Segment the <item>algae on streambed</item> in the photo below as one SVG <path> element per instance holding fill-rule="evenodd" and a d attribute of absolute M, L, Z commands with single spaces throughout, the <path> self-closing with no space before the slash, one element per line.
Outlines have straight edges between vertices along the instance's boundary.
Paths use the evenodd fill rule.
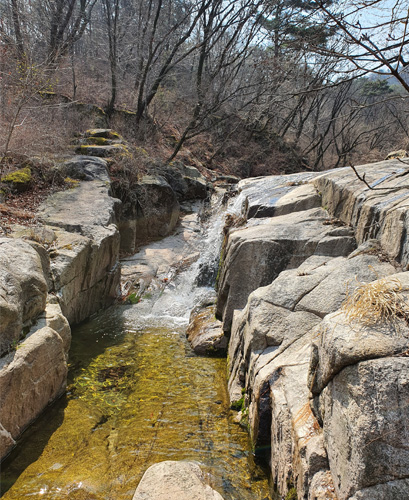
<path fill-rule="evenodd" d="M 248 448 L 248 434 L 231 420 L 226 384 L 226 360 L 216 358 L 200 358 L 193 355 L 185 340 L 184 327 L 175 328 L 155 327 L 138 330 L 132 320 L 131 308 L 118 307 L 108 310 L 95 319 L 75 329 L 70 354 L 70 370 L 68 392 L 26 431 L 17 447 L 3 465 L 2 477 L 5 500 L 28 498 L 84 500 L 131 500 L 136 487 L 146 469 L 154 463 L 165 460 L 197 460 L 210 476 L 210 483 L 227 500 L 258 500 L 268 498 L 268 483 L 261 470 L 255 466 Z"/>

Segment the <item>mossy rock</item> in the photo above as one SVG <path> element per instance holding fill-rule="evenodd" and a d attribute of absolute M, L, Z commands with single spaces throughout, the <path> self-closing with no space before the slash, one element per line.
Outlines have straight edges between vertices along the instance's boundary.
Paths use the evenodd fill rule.
<path fill-rule="evenodd" d="M 286 496 L 285 495 L 285 500 L 298 500 L 298 496 L 297 491 L 295 487 L 291 487 L 288 492 Z"/>
<path fill-rule="evenodd" d="M 96 137 L 92 136 L 93 137 L 88 137 L 85 139 L 85 143 L 88 145 L 97 145 L 101 146 L 105 145 L 110 144 L 110 140 L 103 137 L 95 136 Z"/>
<path fill-rule="evenodd" d="M 85 137 L 90 138 L 102 138 L 114 140 L 122 139 L 122 137 L 116 132 L 111 129 L 90 129 L 85 132 Z"/>
<path fill-rule="evenodd" d="M 12 191 L 22 192 L 28 189 L 32 180 L 32 175 L 30 167 L 25 167 L 6 175 L 1 178 L 1 182 L 7 184 Z"/>
<path fill-rule="evenodd" d="M 76 153 L 82 155 L 94 156 L 99 157 L 105 158 L 118 155 L 125 155 L 129 154 L 128 149 L 123 144 L 99 145 L 82 145 L 76 148 Z"/>

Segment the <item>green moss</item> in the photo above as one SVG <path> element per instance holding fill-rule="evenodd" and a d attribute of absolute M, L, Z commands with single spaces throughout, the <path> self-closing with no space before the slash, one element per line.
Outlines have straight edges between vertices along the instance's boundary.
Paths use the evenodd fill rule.
<path fill-rule="evenodd" d="M 286 496 L 285 495 L 285 500 L 298 500 L 298 498 L 297 491 L 295 487 L 291 487 L 288 492 Z"/>
<path fill-rule="evenodd" d="M 79 180 L 73 179 L 69 177 L 66 177 L 64 180 L 65 184 L 71 189 L 75 188 L 79 186 L 80 182 Z"/>
<path fill-rule="evenodd" d="M 90 139 L 94 139 L 98 137 L 100 138 L 111 139 L 122 139 L 122 138 L 119 133 L 116 132 L 110 129 L 89 129 L 85 132 L 85 136 L 89 138 Z"/>
<path fill-rule="evenodd" d="M 18 184 L 26 184 L 30 182 L 32 177 L 31 173 L 31 169 L 29 167 L 25 167 L 2 177 L 1 180 L 2 182 Z"/>
<path fill-rule="evenodd" d="M 100 137 L 96 136 L 98 137 L 90 137 L 86 139 L 87 146 L 88 145 L 98 145 L 100 146 L 109 144 L 109 139 L 108 139 L 104 137 Z"/>
<path fill-rule="evenodd" d="M 244 405 L 244 394 L 239 400 L 235 401 L 232 402 L 230 407 L 231 407 L 232 410 L 239 411 L 243 410 L 245 406 Z"/>
<path fill-rule="evenodd" d="M 12 190 L 23 191 L 27 189 L 32 179 L 31 169 L 28 166 L 23 168 L 16 171 L 6 175 L 1 178 L 1 181 L 9 185 Z"/>

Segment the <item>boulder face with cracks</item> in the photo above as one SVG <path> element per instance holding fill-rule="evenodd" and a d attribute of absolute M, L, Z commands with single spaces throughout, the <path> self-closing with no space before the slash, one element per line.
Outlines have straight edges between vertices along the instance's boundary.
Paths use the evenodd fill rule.
<path fill-rule="evenodd" d="M 407 273 L 398 273 L 387 254 L 406 265 L 405 211 L 402 204 L 406 194 L 401 163 L 385 162 L 378 166 L 368 167 L 371 184 L 391 183 L 387 190 L 372 192 L 359 182 L 352 170 L 340 169 L 311 179 L 307 185 L 289 186 L 285 176 L 271 181 L 255 179 L 238 183 L 244 197 L 243 210 L 250 219 L 246 227 L 229 231 L 219 288 L 218 315 L 224 322 L 224 329 L 231 334 L 229 349 L 229 390 L 232 402 L 245 399 L 242 414 L 247 420 L 256 453 L 264 456 L 270 464 L 274 481 L 280 493 L 285 495 L 292 484 L 296 487 L 298 498 L 313 499 L 364 500 L 406 498 L 408 489 L 409 456 L 407 449 L 409 423 L 407 405 L 409 335 L 405 318 L 369 325 L 352 324 L 341 308 L 345 299 L 357 286 L 386 277 L 399 278 L 404 299 L 409 302 Z M 330 214 L 317 207 L 315 186 Z M 354 232 L 362 245 L 355 251 L 352 236 Z M 398 228 L 397 239 L 392 232 Z"/>
<path fill-rule="evenodd" d="M 51 195 L 40 208 L 39 218 L 54 231 L 55 238 L 49 252 L 53 288 L 58 297 L 63 313 L 71 324 L 76 324 L 82 321 L 98 310 L 109 305 L 117 295 L 120 277 L 119 255 L 120 237 L 116 224 L 120 211 L 121 202 L 109 195 L 110 184 L 105 160 L 80 157 L 69 161 L 69 168 L 73 170 L 85 172 L 85 177 L 78 187 Z"/>

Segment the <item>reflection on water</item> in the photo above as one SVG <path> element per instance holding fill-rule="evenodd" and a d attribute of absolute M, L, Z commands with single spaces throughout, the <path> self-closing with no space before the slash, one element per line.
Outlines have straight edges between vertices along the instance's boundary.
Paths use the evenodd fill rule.
<path fill-rule="evenodd" d="M 248 451 L 247 433 L 236 424 L 232 423 L 226 388 L 226 362 L 222 359 L 199 358 L 193 355 L 184 338 L 184 327 L 174 324 L 141 328 L 138 324 L 138 306 L 113 308 L 73 331 L 73 342 L 70 354 L 70 369 L 68 393 L 42 416 L 24 435 L 19 446 L 4 463 L 2 474 L 4 500 L 38 499 L 131 500 L 135 489 L 144 472 L 151 464 L 164 460 L 197 460 L 209 475 L 211 485 L 220 492 L 225 499 L 261 500 L 267 497 L 268 486 L 264 474 L 252 463 L 252 455 Z"/>

